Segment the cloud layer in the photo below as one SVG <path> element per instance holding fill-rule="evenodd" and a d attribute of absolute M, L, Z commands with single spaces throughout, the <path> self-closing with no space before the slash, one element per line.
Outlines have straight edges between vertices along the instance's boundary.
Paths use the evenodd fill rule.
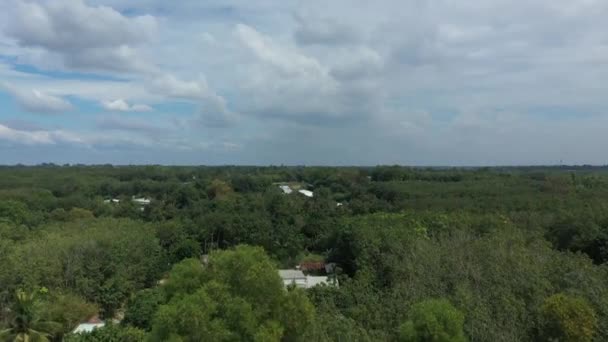
<path fill-rule="evenodd" d="M 114 0 L 11 0 L 0 3 L 0 77 L 4 83 L 0 96 L 2 130 L 0 141 L 33 146 L 83 143 L 98 153 L 99 162 L 124 161 L 126 157 L 101 142 L 110 140 L 136 150 L 148 162 L 207 163 L 364 164 L 391 163 L 457 165 L 583 163 L 606 164 L 604 153 L 598 146 L 608 146 L 608 139 L 599 127 L 608 122 L 605 82 L 608 72 L 608 2 L 599 0 L 539 0 L 517 3 L 511 1 L 381 0 L 372 3 L 342 0 L 293 3 L 270 0 L 244 2 L 235 0 L 185 1 L 170 5 L 160 0 L 149 0 L 132 3 Z M 25 130 L 6 123 L 29 123 L 38 130 Z M 46 150 L 39 158 L 62 156 L 59 148 L 54 155 Z M 65 139 L 66 132 L 81 139 Z M 62 113 L 52 117 L 41 113 Z"/>
<path fill-rule="evenodd" d="M 89 6 L 81 0 L 55 0 L 57 1 L 34 2 L 16 1 L 8 19 L 7 34 L 16 39 L 20 46 L 42 49 L 43 53 L 61 59 L 65 67 L 83 70 L 102 71 L 129 71 L 147 68 L 146 63 L 138 59 L 135 47 L 152 40 L 157 31 L 157 21 L 153 16 L 145 15 L 128 18 L 110 7 L 102 6 Z"/>
<path fill-rule="evenodd" d="M 121 99 L 110 101 L 102 101 L 101 104 L 103 108 L 109 111 L 132 112 L 147 112 L 154 110 L 150 106 L 142 104 L 137 104 L 129 105 L 125 100 Z"/>
<path fill-rule="evenodd" d="M 1 87 L 2 88 L 13 96 L 19 105 L 26 111 L 37 113 L 56 113 L 69 111 L 74 108 L 70 102 L 58 96 L 54 96 L 36 89 L 21 89 L 7 85 Z"/>

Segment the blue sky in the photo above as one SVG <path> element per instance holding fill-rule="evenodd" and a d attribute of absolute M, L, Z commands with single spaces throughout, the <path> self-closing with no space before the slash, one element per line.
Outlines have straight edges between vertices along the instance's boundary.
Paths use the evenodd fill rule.
<path fill-rule="evenodd" d="M 372 165 L 376 164 L 463 165 L 582 164 L 607 164 L 608 90 L 608 2 L 602 0 L 464 1 L 440 0 L 317 1 L 159 0 L 7 0 L 0 2 L 0 163 L 91 163 Z"/>

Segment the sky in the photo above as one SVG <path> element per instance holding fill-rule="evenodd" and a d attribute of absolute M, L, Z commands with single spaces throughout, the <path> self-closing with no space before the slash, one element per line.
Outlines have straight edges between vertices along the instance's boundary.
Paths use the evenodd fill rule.
<path fill-rule="evenodd" d="M 348 0 L 249 0 L 0 0 L 0 164 L 79 163 L 214 165 L 368 165 L 387 164 L 460 166 L 582 164 L 608 164 L 608 1 L 602 0 Z"/>

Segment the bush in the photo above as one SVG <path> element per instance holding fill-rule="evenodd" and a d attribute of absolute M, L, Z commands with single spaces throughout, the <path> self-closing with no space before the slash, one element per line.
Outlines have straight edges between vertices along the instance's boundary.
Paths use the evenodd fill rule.
<path fill-rule="evenodd" d="M 402 341 L 439 342 L 462 342 L 466 341 L 463 330 L 464 319 L 464 315 L 454 307 L 449 301 L 442 299 L 430 299 L 414 305 L 409 320 L 401 326 L 400 333 Z"/>
<path fill-rule="evenodd" d="M 552 296 L 546 299 L 541 307 L 540 328 L 540 340 L 550 341 L 585 342 L 593 340 L 597 325 L 597 319 L 594 311 L 586 301 L 580 298 L 569 296 L 561 293 Z"/>

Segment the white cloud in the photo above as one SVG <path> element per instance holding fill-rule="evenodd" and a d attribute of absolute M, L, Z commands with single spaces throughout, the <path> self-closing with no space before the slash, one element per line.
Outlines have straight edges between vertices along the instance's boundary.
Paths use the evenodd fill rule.
<path fill-rule="evenodd" d="M 35 89 L 21 89 L 6 84 L 0 86 L 11 94 L 22 108 L 30 112 L 43 113 L 52 113 L 69 111 L 75 109 L 70 102 L 58 96 L 51 95 L 42 91 Z"/>
<path fill-rule="evenodd" d="M 149 82 L 149 87 L 151 92 L 164 95 L 170 98 L 188 100 L 193 101 L 201 107 L 199 117 L 197 122 L 210 127 L 227 127 L 233 125 L 238 119 L 238 114 L 228 109 L 226 101 L 223 97 L 214 92 L 208 85 L 204 77 L 200 76 L 198 80 L 186 81 L 179 79 L 173 75 L 169 74 L 165 74 L 154 79 Z"/>
<path fill-rule="evenodd" d="M 182 1 L 169 7 L 161 0 L 127 2 L 116 0 L 8 0 L 0 2 L 0 78 L 20 89 L 38 89 L 41 99 L 65 100 L 75 97 L 106 104 L 113 111 L 136 111 L 143 102 L 158 109 L 146 118 L 181 122 L 191 135 L 164 140 L 164 146 L 209 146 L 225 140 L 242 145 L 243 155 L 256 155 L 266 149 L 259 162 L 274 161 L 296 154 L 303 161 L 328 160 L 344 151 L 344 158 L 365 158 L 369 162 L 415 162 L 415 156 L 425 163 L 452 161 L 517 160 L 510 148 L 527 148 L 521 160 L 532 161 L 556 154 L 549 145 L 561 144 L 557 136 L 567 136 L 573 150 L 580 148 L 581 160 L 602 159 L 602 153 L 586 142 L 588 138 L 604 142 L 591 122 L 606 123 L 599 117 L 607 110 L 605 80 L 608 76 L 608 2 L 599 0 L 541 0 L 518 3 L 506 0 L 466 1 L 383 0 L 354 3 L 350 0 L 290 2 L 267 0 L 245 2 L 236 0 Z M 119 140 L 118 136 L 145 132 L 133 123 L 105 122 L 124 128 L 103 131 Z M 80 73 L 39 75 L 53 71 L 101 72 L 110 79 L 94 77 L 79 78 Z M 176 102 L 183 102 L 172 115 L 164 111 Z M 74 116 L 78 127 L 88 127 L 84 117 Z M 533 139 L 536 130 L 549 142 Z M 35 66 L 38 75 L 20 71 Z M 374 142 L 361 142 L 361 135 Z"/>
<path fill-rule="evenodd" d="M 109 148 L 121 148 L 125 147 L 151 149 L 156 148 L 171 149 L 179 145 L 181 149 L 199 150 L 205 148 L 200 142 L 191 141 L 181 138 L 176 138 L 166 134 L 167 130 L 140 120 L 126 119 L 115 117 L 106 117 L 98 121 L 98 128 L 104 131 L 82 132 L 76 132 L 64 130 L 55 130 L 37 129 L 33 130 L 19 129 L 0 124 L 0 145 L 9 143 L 12 147 L 23 146 L 32 146 L 36 147 L 53 146 L 62 148 L 67 147 L 75 147 L 98 151 Z"/>
<path fill-rule="evenodd" d="M 87 6 L 82 0 L 56 0 L 42 3 L 17 1 L 14 21 L 9 27 L 9 32 L 24 45 L 45 47 L 51 50 L 80 50 L 89 48 L 110 47 L 133 44 L 138 44 L 153 39 L 157 27 L 156 18 L 147 15 L 129 18 L 109 7 L 102 6 L 94 7 Z"/>
<path fill-rule="evenodd" d="M 380 55 L 370 49 L 351 50 L 346 59 L 353 62 L 349 64 L 338 65 L 336 70 L 323 63 L 295 47 L 285 46 L 245 25 L 239 24 L 235 31 L 238 38 L 257 58 L 243 77 L 246 81 L 241 86 L 249 101 L 243 109 L 259 116 L 291 120 L 311 124 L 322 125 L 338 121 L 351 120 L 371 114 L 380 94 L 372 83 L 360 82 L 352 82 L 356 77 L 368 74 L 368 68 L 378 69 L 382 63 Z"/>
<path fill-rule="evenodd" d="M 14 129 L 1 124 L 0 125 L 0 140 L 7 141 L 11 143 L 30 145 L 52 145 L 61 143 L 82 144 L 83 140 L 75 134 L 59 130 L 48 131 L 44 130 L 37 130 L 31 131 Z"/>
<path fill-rule="evenodd" d="M 289 76 L 306 76 L 325 75 L 327 72 L 317 60 L 299 53 L 275 44 L 270 38 L 266 37 L 251 27 L 243 24 L 237 24 L 235 31 L 238 38 L 261 60 L 276 68 L 280 72 Z"/>
<path fill-rule="evenodd" d="M 102 101 L 101 104 L 103 108 L 109 111 L 132 112 L 147 112 L 154 110 L 150 106 L 142 104 L 135 104 L 131 105 L 127 103 L 124 99 L 118 99 L 111 101 Z"/>
<path fill-rule="evenodd" d="M 150 41 L 155 37 L 158 25 L 155 18 L 150 15 L 127 17 L 109 7 L 103 6 L 89 7 L 81 0 L 57 0 L 38 3 L 19 0 L 12 0 L 13 6 L 8 7 L 10 13 L 5 24 L 5 32 L 17 41 L 20 46 L 43 49 L 50 57 L 55 55 L 62 57 L 65 67 L 82 70 L 103 71 L 118 71 L 146 70 L 151 67 L 144 60 L 140 59 L 134 47 Z"/>
<path fill-rule="evenodd" d="M 337 64 L 331 68 L 330 74 L 335 78 L 346 82 L 358 80 L 374 76 L 380 72 L 384 66 L 384 58 L 376 51 L 368 47 L 363 46 L 361 47 L 349 48 L 345 51 L 340 51 L 340 55 L 342 56 Z"/>
<path fill-rule="evenodd" d="M 199 80 L 189 81 L 181 80 L 170 74 L 165 74 L 154 78 L 156 79 L 151 80 L 149 88 L 153 92 L 180 99 L 195 100 L 205 100 L 211 97 L 218 96 L 211 91 L 205 79 L 201 77 Z"/>

